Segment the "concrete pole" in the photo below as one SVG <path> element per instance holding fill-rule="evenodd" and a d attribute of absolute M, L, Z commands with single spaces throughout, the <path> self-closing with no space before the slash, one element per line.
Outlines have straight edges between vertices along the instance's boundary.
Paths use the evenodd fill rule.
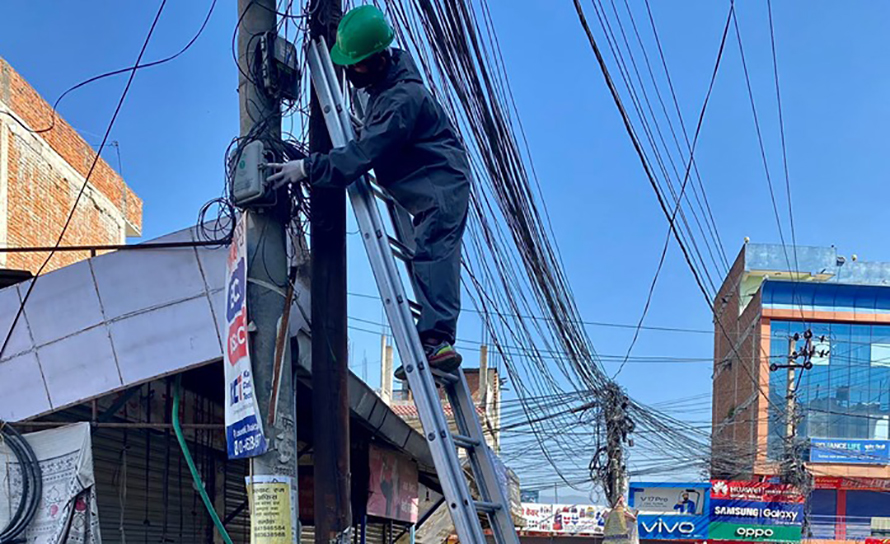
<path fill-rule="evenodd" d="M 607 496 L 610 506 L 614 508 L 623 496 L 625 481 L 623 451 L 622 447 L 625 439 L 626 425 L 626 417 L 624 405 L 624 396 L 617 384 L 612 383 L 608 386 L 604 409 L 604 415 L 606 420 L 608 468 L 608 475 Z"/>
<path fill-rule="evenodd" d="M 251 474 L 255 476 L 285 476 L 291 478 L 291 513 L 293 541 L 297 542 L 296 511 L 297 491 L 294 385 L 291 368 L 290 343 L 285 329 L 283 338 L 283 354 L 277 378 L 280 384 L 276 401 L 274 421 L 268 421 L 274 376 L 275 347 L 279 341 L 279 321 L 284 314 L 288 277 L 285 225 L 287 217 L 286 202 L 277 207 L 245 212 L 242 220 L 247 220 L 247 303 L 252 332 L 250 338 L 251 358 L 254 376 L 254 391 L 263 420 L 265 433 L 269 446 L 267 453 L 251 459 Z M 268 97 L 256 86 L 248 66 L 254 67 L 253 54 L 259 43 L 258 34 L 276 30 L 276 0 L 238 0 L 238 39 L 240 136 L 247 136 L 257 121 L 267 119 L 258 137 L 280 140 L 280 109 L 278 101 Z"/>
<path fill-rule="evenodd" d="M 786 417 L 785 448 L 787 460 L 790 462 L 794 455 L 793 451 L 795 430 L 795 404 L 796 386 L 795 382 L 796 374 L 796 370 L 794 366 L 796 359 L 796 344 L 799 336 L 795 334 L 789 337 L 788 361 L 786 395 Z"/>
<path fill-rule="evenodd" d="M 478 383 L 479 391 L 479 398 L 480 406 L 483 408 L 485 417 L 488 418 L 488 349 L 487 345 L 483 344 L 480 346 L 479 371 L 479 379 Z"/>
<path fill-rule="evenodd" d="M 387 405 L 391 404 L 393 391 L 393 370 L 392 347 L 388 345 L 388 340 L 385 334 L 381 336 L 381 398 Z"/>
<path fill-rule="evenodd" d="M 348 543 L 351 539 L 352 514 L 351 510 L 350 433 L 348 387 L 347 311 L 346 286 L 346 200 L 345 189 L 316 189 L 312 191 L 310 220 L 312 273 L 311 284 L 313 422 L 315 502 L 315 544 Z M 324 37 L 329 47 L 334 43 L 337 26 L 342 14 L 340 0 L 311 0 L 309 30 L 311 39 Z M 310 151 L 325 152 L 332 148 L 318 100 L 313 92 L 310 107 L 309 136 Z"/>

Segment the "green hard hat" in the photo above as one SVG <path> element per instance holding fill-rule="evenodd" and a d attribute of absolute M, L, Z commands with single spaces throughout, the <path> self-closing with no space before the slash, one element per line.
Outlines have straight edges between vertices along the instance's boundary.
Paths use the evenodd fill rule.
<path fill-rule="evenodd" d="M 336 42 L 331 51 L 332 61 L 336 64 L 346 66 L 355 64 L 369 57 L 386 49 L 394 41 L 394 32 L 379 9 L 372 5 L 364 5 L 350 10 L 340 21 L 337 32 Z"/>

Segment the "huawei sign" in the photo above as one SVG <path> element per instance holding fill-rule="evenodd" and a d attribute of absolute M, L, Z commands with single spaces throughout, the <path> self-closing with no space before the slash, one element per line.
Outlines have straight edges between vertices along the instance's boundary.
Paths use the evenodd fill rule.
<path fill-rule="evenodd" d="M 778 484 L 763 482 L 743 482 L 712 480 L 711 499 L 756 502 L 767 502 L 800 503 L 804 502 L 804 497 L 791 486 L 784 484 Z"/>

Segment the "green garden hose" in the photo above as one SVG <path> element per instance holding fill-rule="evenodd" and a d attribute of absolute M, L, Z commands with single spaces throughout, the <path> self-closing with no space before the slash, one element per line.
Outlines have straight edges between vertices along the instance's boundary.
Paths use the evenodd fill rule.
<path fill-rule="evenodd" d="M 194 463 L 181 428 L 179 417 L 179 411 L 181 388 L 181 374 L 176 376 L 175 381 L 174 393 L 172 411 L 172 421 L 175 433 L 185 459 L 194 481 L 195 485 L 214 524 L 227 544 L 234 544 L 217 514 L 207 493 L 203 482 Z"/>

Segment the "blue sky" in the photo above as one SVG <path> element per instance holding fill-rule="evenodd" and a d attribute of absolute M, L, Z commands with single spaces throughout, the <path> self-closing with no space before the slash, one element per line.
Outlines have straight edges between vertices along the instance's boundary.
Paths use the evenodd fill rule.
<path fill-rule="evenodd" d="M 603 82 L 570 1 L 489 0 L 502 51 L 564 262 L 583 317 L 594 322 L 636 323 L 666 234 L 666 224 Z M 871 2 L 774 2 L 774 12 L 791 184 L 798 244 L 837 246 L 842 254 L 858 253 L 860 259 L 890 261 L 885 210 L 890 194 L 886 164 L 886 127 L 890 125 L 890 76 L 878 59 L 890 46 L 886 25 L 890 4 Z M 120 141 L 122 175 L 144 200 L 144 236 L 150 238 L 193 224 L 200 205 L 221 193 L 224 149 L 238 130 L 237 73 L 230 50 L 237 9 L 233 0 L 221 0 L 205 32 L 187 53 L 177 61 L 138 73 L 110 139 Z M 68 87 L 95 74 L 129 65 L 136 58 L 158 2 L 32 2 L 9 3 L 0 22 L 0 54 L 51 102 Z M 779 242 L 734 36 L 731 32 L 696 154 L 719 231 L 731 260 L 747 235 L 755 242 Z M 711 74 L 728 2 L 650 0 L 686 125 L 693 127 Z M 739 2 L 738 14 L 781 217 L 788 230 L 766 2 Z M 710 330 L 710 315 L 676 246 L 672 244 L 647 322 L 653 325 Z M 619 378 L 633 396 L 650 403 L 709 392 L 711 363 L 628 364 Z M 59 110 L 91 143 L 98 144 L 126 80 L 126 76 L 95 83 L 68 97 Z M 154 60 L 178 51 L 199 28 L 210 2 L 170 0 L 145 57 Z M 633 354 L 640 356 L 711 358 L 714 346 L 710 335 L 644 331 Z M 355 330 L 353 334 L 353 369 L 360 374 L 366 356 L 368 381 L 379 384 L 379 337 Z M 350 236 L 350 291 L 370 294 L 375 291 L 357 237 Z M 593 326 L 587 328 L 599 353 L 624 354 L 631 336 L 629 331 Z M 381 322 L 376 301 L 350 297 L 350 316 Z M 479 321 L 467 315 L 458 335 L 472 341 L 482 337 Z M 636 14 L 644 14 L 642 0 L 629 0 Z M 104 156 L 117 169 L 117 155 L 110 148 Z M 378 331 L 376 326 L 352 322 L 354 326 Z M 585 2 L 596 33 L 593 11 Z M 689 416 L 707 420 L 707 412 Z M 467 351 L 471 366 L 476 352 Z"/>

